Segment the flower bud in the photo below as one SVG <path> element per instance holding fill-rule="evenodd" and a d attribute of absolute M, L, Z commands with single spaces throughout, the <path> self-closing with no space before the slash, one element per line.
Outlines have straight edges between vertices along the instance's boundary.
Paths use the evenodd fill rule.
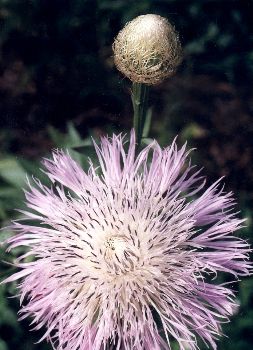
<path fill-rule="evenodd" d="M 182 59 L 181 53 L 182 53 L 181 47 L 177 33 L 172 25 L 164 18 L 158 15 L 150 14 L 139 16 L 130 22 L 120 31 L 113 44 L 114 58 L 115 64 L 118 69 L 133 82 L 151 85 L 158 84 L 175 72 Z"/>

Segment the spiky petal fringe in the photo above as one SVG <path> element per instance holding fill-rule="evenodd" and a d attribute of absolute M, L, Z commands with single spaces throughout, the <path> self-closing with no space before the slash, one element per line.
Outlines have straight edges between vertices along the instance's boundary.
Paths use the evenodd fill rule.
<path fill-rule="evenodd" d="M 175 142 L 163 150 L 155 141 L 135 156 L 135 136 L 132 132 L 128 150 L 124 149 L 124 138 L 120 135 L 102 139 L 100 147 L 95 144 L 100 169 L 95 168 L 92 163 L 87 173 L 67 154 L 61 151 L 54 151 L 52 160 L 44 160 L 46 172 L 52 183 L 51 189 L 35 180 L 26 193 L 28 211 L 24 212 L 26 221 L 15 221 L 12 228 L 18 233 L 7 241 L 9 250 L 22 246 L 28 247 L 28 252 L 18 258 L 15 265 L 21 269 L 3 282 L 10 282 L 20 279 L 21 319 L 31 315 L 36 329 L 46 326 L 47 330 L 43 338 L 47 338 L 56 350 L 99 350 L 104 349 L 147 350 L 170 349 L 170 341 L 174 338 L 179 344 L 181 350 L 197 350 L 196 335 L 216 350 L 216 339 L 221 333 L 221 323 L 228 320 L 236 306 L 233 292 L 224 285 L 217 285 L 211 280 L 221 271 L 237 276 L 250 274 L 251 266 L 248 260 L 249 245 L 232 234 L 242 226 L 243 221 L 237 218 L 233 211 L 234 202 L 231 193 L 223 193 L 218 181 L 204 191 L 202 178 L 187 161 L 188 153 L 185 146 L 178 150 Z M 26 262 L 29 256 L 35 257 L 32 262 Z M 38 224 L 29 224 L 28 219 Z"/>

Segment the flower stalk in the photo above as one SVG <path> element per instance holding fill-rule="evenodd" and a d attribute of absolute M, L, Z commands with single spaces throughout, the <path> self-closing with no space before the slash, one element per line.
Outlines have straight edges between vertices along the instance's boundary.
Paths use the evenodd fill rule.
<path fill-rule="evenodd" d="M 132 89 L 132 101 L 134 113 L 134 117 L 133 122 L 136 135 L 136 141 L 138 150 L 139 149 L 141 144 L 141 142 L 143 135 L 143 131 L 147 114 L 148 103 L 149 87 L 145 84 L 144 84 L 133 82 Z"/>
<path fill-rule="evenodd" d="M 148 113 L 147 107 L 148 93 L 149 86 L 160 84 L 163 81 L 174 74 L 182 59 L 182 50 L 177 32 L 167 19 L 155 14 L 148 14 L 139 16 L 128 23 L 125 26 L 118 34 L 113 43 L 114 61 L 118 70 L 132 81 L 132 99 L 134 114 L 134 120 L 133 122 L 136 135 L 137 151 L 140 150 L 141 143 L 143 136 L 143 132 Z"/>

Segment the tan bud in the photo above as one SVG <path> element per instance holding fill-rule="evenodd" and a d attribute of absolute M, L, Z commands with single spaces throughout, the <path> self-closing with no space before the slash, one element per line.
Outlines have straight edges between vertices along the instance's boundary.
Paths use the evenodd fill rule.
<path fill-rule="evenodd" d="M 164 18 L 158 15 L 150 14 L 139 16 L 130 22 L 120 31 L 113 44 L 114 58 L 115 64 L 118 69 L 133 82 L 151 85 L 160 83 L 166 78 L 172 75 L 176 70 L 182 59 L 182 51 L 178 35 L 173 26 Z"/>

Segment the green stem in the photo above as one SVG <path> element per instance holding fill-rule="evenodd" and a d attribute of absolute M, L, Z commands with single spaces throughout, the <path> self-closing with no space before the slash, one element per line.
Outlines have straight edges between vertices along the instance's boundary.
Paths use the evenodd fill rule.
<path fill-rule="evenodd" d="M 147 110 L 148 90 L 148 86 L 144 84 L 137 83 L 133 83 L 132 98 L 133 107 L 134 113 L 134 127 L 136 135 L 137 148 L 140 148 L 142 136 L 143 136 L 143 130 L 147 114 Z"/>

